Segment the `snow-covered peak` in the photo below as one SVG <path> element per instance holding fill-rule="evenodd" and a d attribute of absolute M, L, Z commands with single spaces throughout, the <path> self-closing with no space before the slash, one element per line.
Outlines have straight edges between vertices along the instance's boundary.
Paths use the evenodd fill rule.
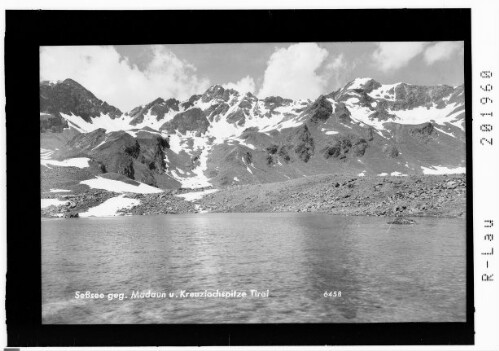
<path fill-rule="evenodd" d="M 239 96 L 240 94 L 239 92 L 233 89 L 228 88 L 226 89 L 221 86 L 222 85 L 213 85 L 205 91 L 201 98 L 202 102 L 206 103 L 211 101 L 214 100 L 222 100 L 227 102 L 227 101 L 231 100 L 231 98 L 235 96 Z"/>
<path fill-rule="evenodd" d="M 255 128 L 262 132 L 269 132 L 303 124 L 312 103 L 310 100 L 293 100 L 275 96 L 259 98 L 249 92 L 243 93 L 214 84 L 201 95 L 194 95 L 183 102 L 173 99 L 158 98 L 146 105 L 139 106 L 127 114 L 123 114 L 117 118 L 108 113 L 101 113 L 82 121 L 78 113 L 65 112 L 61 115 L 72 127 L 84 133 L 100 128 L 110 131 L 124 130 L 133 135 L 139 130 L 147 128 L 160 133 L 178 128 L 183 129 L 187 125 L 191 131 L 196 130 L 200 135 L 211 136 L 220 141 L 230 137 L 238 137 L 247 128 Z M 459 91 L 448 86 L 437 86 L 431 87 L 411 85 L 403 83 L 389 84 L 382 84 L 369 77 L 355 78 L 342 89 L 325 97 L 331 106 L 331 111 L 327 108 L 324 113 L 335 113 L 335 109 L 338 104 L 344 106 L 345 114 L 350 114 L 353 120 L 382 130 L 385 123 L 390 122 L 405 124 L 414 124 L 435 121 L 452 123 L 461 128 L 461 120 L 456 120 L 456 116 L 462 116 L 462 110 L 458 108 L 464 104 L 463 96 L 459 95 Z"/>
<path fill-rule="evenodd" d="M 359 89 L 363 89 L 368 82 L 373 81 L 374 81 L 374 79 L 369 77 L 366 77 L 362 78 L 357 78 L 352 81 L 345 86 L 345 89 L 351 89 L 349 90 Z"/>

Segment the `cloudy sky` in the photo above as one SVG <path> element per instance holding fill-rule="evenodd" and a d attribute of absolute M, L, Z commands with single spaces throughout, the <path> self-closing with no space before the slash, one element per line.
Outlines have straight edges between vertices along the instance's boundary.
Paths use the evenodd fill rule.
<path fill-rule="evenodd" d="M 149 102 L 158 97 L 185 99 L 196 93 L 201 93 L 214 84 L 235 88 L 242 92 L 250 91 L 259 97 L 275 95 L 290 98 L 314 98 L 339 88 L 357 77 L 370 77 L 387 84 L 402 82 L 425 85 L 447 84 L 454 86 L 464 83 L 463 44 L 458 42 L 356 43 L 289 43 L 162 45 L 41 47 L 40 52 L 40 80 L 61 80 L 72 78 L 94 93 L 97 97 L 125 111 Z"/>

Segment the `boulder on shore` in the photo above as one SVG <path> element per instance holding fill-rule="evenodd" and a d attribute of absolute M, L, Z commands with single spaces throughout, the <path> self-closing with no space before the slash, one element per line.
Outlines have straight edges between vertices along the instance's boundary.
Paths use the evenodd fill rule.
<path fill-rule="evenodd" d="M 397 217 L 392 221 L 386 222 L 389 224 L 404 224 L 402 225 L 411 224 L 416 224 L 416 222 L 414 220 L 402 217 Z"/>
<path fill-rule="evenodd" d="M 64 214 L 64 218 L 79 218 L 79 213 L 75 212 L 67 212 Z"/>

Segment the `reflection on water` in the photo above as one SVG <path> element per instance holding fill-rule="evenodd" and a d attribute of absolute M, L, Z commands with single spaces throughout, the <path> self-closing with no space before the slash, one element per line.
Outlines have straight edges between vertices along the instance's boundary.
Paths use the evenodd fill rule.
<path fill-rule="evenodd" d="M 267 323 L 352 322 L 465 321 L 465 221 L 461 219 L 420 218 L 417 225 L 397 226 L 386 224 L 387 218 L 334 216 L 308 213 L 260 213 L 256 214 L 201 214 L 80 219 L 76 220 L 42 220 L 42 267 L 43 323 Z M 131 299 L 132 291 L 154 291 L 159 292 L 200 291 L 205 289 L 270 291 L 270 296 L 240 299 L 193 298 Z M 107 294 L 104 299 L 75 299 L 75 291 Z M 124 293 L 128 298 L 108 301 L 107 293 Z M 324 297 L 324 291 L 342 291 L 342 297 Z"/>

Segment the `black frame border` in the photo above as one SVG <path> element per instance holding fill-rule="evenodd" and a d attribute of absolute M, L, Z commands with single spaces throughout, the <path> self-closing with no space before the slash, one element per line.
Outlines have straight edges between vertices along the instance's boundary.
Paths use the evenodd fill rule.
<path fill-rule="evenodd" d="M 12 347 L 43 346 L 86 346 L 249 345 L 458 345 L 474 345 L 473 203 L 472 180 L 471 9 L 358 9 L 354 10 L 226 10 L 126 11 L 60 11 L 6 10 L 5 59 L 7 147 L 7 273 L 6 306 L 8 345 Z M 39 201 L 40 184 L 38 164 L 39 127 L 37 123 L 25 122 L 39 113 L 39 47 L 46 45 L 102 45 L 255 42 L 437 41 L 464 41 L 466 125 L 467 207 L 467 323 L 387 323 L 365 324 L 236 324 L 132 325 L 41 325 L 41 227 Z"/>

